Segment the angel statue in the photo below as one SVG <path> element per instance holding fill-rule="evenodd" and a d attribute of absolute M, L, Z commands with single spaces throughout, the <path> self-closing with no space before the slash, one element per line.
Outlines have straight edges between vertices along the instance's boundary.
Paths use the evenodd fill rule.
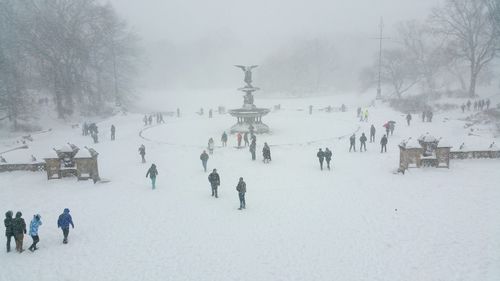
<path fill-rule="evenodd" d="M 254 87 L 251 85 L 252 81 L 252 73 L 251 71 L 252 69 L 257 67 L 258 65 L 247 66 L 239 65 L 234 65 L 237 67 L 242 69 L 245 74 L 244 82 L 250 87 Z"/>

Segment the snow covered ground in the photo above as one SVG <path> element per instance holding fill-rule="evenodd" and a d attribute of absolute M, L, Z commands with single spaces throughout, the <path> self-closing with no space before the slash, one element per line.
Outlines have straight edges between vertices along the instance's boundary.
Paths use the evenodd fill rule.
<path fill-rule="evenodd" d="M 221 177 L 220 199 L 212 199 L 207 176 L 203 171 L 199 156 L 211 136 L 219 146 L 220 135 L 236 121 L 231 116 L 214 114 L 213 120 L 193 113 L 201 107 L 216 107 L 218 98 L 227 108 L 240 106 L 242 96 L 211 93 L 205 98 L 185 96 L 177 100 L 149 99 L 139 106 L 144 109 L 174 111 L 177 106 L 182 110 L 182 118 L 168 117 L 165 124 L 144 128 L 142 121 L 143 112 L 113 117 L 99 123 L 101 143 L 95 145 L 77 129 L 59 125 L 48 133 L 36 135 L 28 150 L 19 150 L 3 155 L 10 162 L 28 161 L 31 154 L 39 158 L 51 154 L 52 148 L 70 142 L 80 146 L 94 147 L 99 153 L 100 176 L 111 181 L 97 184 L 69 179 L 47 181 L 45 173 L 17 172 L 0 174 L 0 210 L 22 211 L 28 224 L 34 213 L 40 213 L 44 224 L 40 229 L 40 250 L 34 252 L 0 254 L 0 280 L 263 280 L 500 280 L 500 160 L 452 160 L 450 169 L 412 169 L 404 175 L 392 173 L 398 167 L 399 153 L 397 145 L 401 140 L 428 132 L 456 146 L 464 142 L 475 147 L 486 147 L 494 140 L 485 128 L 479 136 L 469 135 L 460 112 L 436 113 L 433 123 L 422 123 L 416 115 L 411 126 L 407 127 L 403 115 L 379 104 L 369 108 L 370 122 L 356 121 L 355 107 L 369 105 L 367 97 L 347 96 L 276 100 L 256 98 L 256 105 L 267 107 L 281 103 L 282 110 L 271 113 L 262 120 L 273 129 L 273 134 L 258 136 L 258 161 L 252 162 L 247 149 L 237 149 L 235 136 L 230 136 L 228 148 L 217 147 L 208 163 L 209 169 L 217 168 Z M 362 131 L 368 134 L 371 123 L 377 127 L 376 144 L 369 143 L 367 153 L 348 153 L 348 136 L 356 131 L 358 139 Z M 65 207 L 70 207 L 76 229 L 71 230 L 68 245 L 62 245 L 62 235 L 56 225 L 57 217 Z M 397 122 L 394 136 L 389 137 L 388 154 L 380 154 L 378 144 L 383 130 L 382 125 L 390 119 Z M 316 153 L 319 147 L 333 149 L 333 171 L 320 171 Z M 247 210 L 238 211 L 239 203 L 235 187 L 240 176 L 247 182 Z M 314 115 L 308 115 L 307 106 L 339 106 L 344 102 L 350 111 L 329 113 L 315 110 Z M 157 189 L 152 191 L 145 174 L 151 163 L 158 165 Z M 262 164 L 261 149 L 265 141 L 271 145 L 273 162 Z M 137 150 L 140 144 L 145 144 L 147 164 L 142 164 Z M 0 152 L 15 146 L 12 139 L 2 139 Z M 116 142 L 109 141 L 109 128 L 112 123 L 117 127 Z M 31 242 L 31 238 L 25 237 L 25 249 Z"/>

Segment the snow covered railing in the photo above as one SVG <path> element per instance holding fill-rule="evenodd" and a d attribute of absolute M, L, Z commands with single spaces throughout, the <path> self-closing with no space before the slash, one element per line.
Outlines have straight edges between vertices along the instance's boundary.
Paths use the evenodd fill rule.
<path fill-rule="evenodd" d="M 468 150 L 464 143 L 460 144 L 459 150 L 453 151 L 450 152 L 450 157 L 453 159 L 489 159 L 500 158 L 500 150 L 496 145 L 494 141 L 489 147 L 483 150 L 480 149 Z"/>
<path fill-rule="evenodd" d="M 39 171 L 44 171 L 47 165 L 43 162 L 37 162 L 35 163 L 4 163 L 0 164 L 0 172 L 4 172 L 23 171 L 34 171 L 32 172 Z"/>

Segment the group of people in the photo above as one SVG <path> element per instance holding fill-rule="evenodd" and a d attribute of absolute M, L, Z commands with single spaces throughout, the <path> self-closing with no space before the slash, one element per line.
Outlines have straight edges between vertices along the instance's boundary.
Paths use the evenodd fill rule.
<path fill-rule="evenodd" d="M 219 198 L 218 193 L 218 187 L 220 186 L 221 182 L 219 174 L 218 174 L 216 169 L 212 169 L 214 170 L 209 174 L 208 179 L 209 182 L 211 187 L 212 197 Z M 243 179 L 243 177 L 240 177 L 238 183 L 236 187 L 236 189 L 238 193 L 240 204 L 239 210 L 245 209 L 246 207 L 245 195 L 246 193 L 246 184 Z"/>
<path fill-rule="evenodd" d="M 466 108 L 468 112 L 469 111 L 471 110 L 471 106 L 473 106 L 474 111 L 481 111 L 485 109 L 488 110 L 490 106 L 491 102 L 490 99 L 485 99 L 487 100 L 482 99 L 480 100 L 476 100 L 472 103 L 469 99 L 467 102 L 468 103 L 463 103 L 461 106 L 462 113 L 464 113 Z"/>
<path fill-rule="evenodd" d="M 153 115 L 156 120 L 157 125 L 158 124 L 165 123 L 162 113 L 156 113 L 148 116 L 146 115 L 145 114 L 143 118 L 144 126 L 152 125 L 153 121 Z M 179 114 L 181 113 L 177 112 L 178 115 L 181 115 Z"/>
<path fill-rule="evenodd" d="M 386 131 L 387 133 L 382 137 L 380 141 L 381 149 L 381 153 L 387 152 L 388 134 L 393 132 L 394 128 L 394 126 L 386 125 L 389 124 L 394 124 L 389 122 L 383 127 L 386 127 Z M 368 140 L 364 132 L 363 132 L 361 136 L 359 137 L 360 145 L 360 149 L 359 147 L 360 152 L 367 152 L 366 143 Z M 356 152 L 356 134 L 354 133 L 350 136 L 349 141 L 350 143 L 349 152 L 353 151 Z M 370 132 L 370 143 L 374 142 L 375 140 L 375 136 L 376 130 L 374 126 L 375 125 L 371 125 Z"/>
<path fill-rule="evenodd" d="M 94 142 L 94 143 L 98 143 L 98 128 L 96 124 L 97 123 L 90 123 L 84 122 L 82 126 L 82 134 L 83 136 L 87 136 L 90 135 Z"/>
<path fill-rule="evenodd" d="M 13 212 L 9 210 L 5 214 L 4 224 L 6 229 L 5 234 L 7 239 L 6 248 L 7 252 L 11 252 L 11 240 L 15 239 L 16 251 L 21 254 L 24 250 L 23 247 L 24 237 L 27 233 L 32 237 L 32 244 L 28 249 L 32 252 L 38 250 L 37 244 L 40 242 L 39 233 L 39 228 L 42 224 L 41 216 L 39 214 L 35 214 L 29 225 L 29 232 L 28 232 L 26 223 L 20 211 L 16 212 L 15 217 L 13 216 Z M 68 243 L 69 228 L 70 226 L 74 227 L 73 221 L 68 208 L 65 208 L 63 212 L 59 217 L 57 222 L 58 228 L 61 228 L 63 233 L 63 243 L 66 244 Z"/>
<path fill-rule="evenodd" d="M 329 150 L 329 148 L 325 148 L 325 151 L 324 151 L 320 148 L 318 152 L 317 151 L 317 155 L 320 165 L 320 169 L 323 170 L 323 164 L 326 159 L 327 166 L 327 169 L 330 170 L 330 163 L 333 155 L 332 151 Z"/>
<path fill-rule="evenodd" d="M 422 112 L 422 122 L 432 122 L 433 114 L 434 113 L 430 110 L 426 110 Z"/>
<path fill-rule="evenodd" d="M 361 122 L 368 122 L 368 109 L 366 109 L 363 111 L 361 107 L 358 107 L 357 110 L 357 119 L 358 117 Z"/>

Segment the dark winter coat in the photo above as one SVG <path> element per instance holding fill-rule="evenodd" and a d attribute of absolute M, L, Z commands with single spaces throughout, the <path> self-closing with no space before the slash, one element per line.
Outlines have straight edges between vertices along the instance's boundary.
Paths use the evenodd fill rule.
<path fill-rule="evenodd" d="M 74 229 L 74 226 L 71 215 L 69 214 L 70 210 L 66 208 L 65 210 L 64 208 L 63 214 L 60 215 L 57 223 L 59 228 L 65 229 L 69 229 L 70 224 Z"/>
<path fill-rule="evenodd" d="M 323 161 L 325 157 L 325 153 L 322 151 L 318 151 L 317 156 L 321 162 L 322 161 Z"/>
<path fill-rule="evenodd" d="M 156 166 L 151 166 L 148 170 L 146 176 L 147 177 L 149 176 L 151 178 L 156 178 L 157 174 L 158 176 L 158 170 L 157 172 Z"/>
<path fill-rule="evenodd" d="M 220 178 L 218 174 L 219 173 L 213 172 L 208 176 L 209 183 L 210 181 L 211 185 L 214 185 L 219 186 L 220 184 Z"/>
<path fill-rule="evenodd" d="M 115 131 L 115 127 L 113 124 L 111 127 L 111 133 L 113 133 L 114 135 Z"/>
<path fill-rule="evenodd" d="M 12 227 L 13 233 L 15 236 L 21 234 L 25 234 L 27 233 L 25 220 L 21 217 L 23 215 L 19 212 L 18 212 L 12 222 Z"/>
<path fill-rule="evenodd" d="M 372 125 L 370 129 L 370 133 L 371 135 L 375 135 L 376 131 L 375 127 Z"/>
<path fill-rule="evenodd" d="M 5 214 L 6 218 L 4 220 L 4 224 L 6 229 L 5 232 L 6 236 L 10 236 L 14 235 L 13 228 L 12 223 L 13 225 L 13 219 L 12 217 L 13 215 L 11 211 L 9 211 Z"/>
<path fill-rule="evenodd" d="M 209 155 L 205 152 L 203 152 L 200 156 L 200 160 L 202 160 L 204 162 L 208 161 L 209 157 Z"/>
<path fill-rule="evenodd" d="M 241 179 L 238 183 L 237 188 L 236 186 L 236 190 L 240 193 L 246 193 L 246 183 L 242 180 Z"/>
<path fill-rule="evenodd" d="M 355 144 L 355 137 L 353 134 L 350 138 L 350 144 Z"/>
<path fill-rule="evenodd" d="M 224 132 L 221 138 L 222 143 L 223 142 L 227 142 L 228 138 L 227 134 L 225 133 Z"/>
<path fill-rule="evenodd" d="M 145 155 L 146 154 L 145 147 L 141 146 L 139 149 L 140 156 L 141 155 Z"/>
<path fill-rule="evenodd" d="M 332 156 L 332 152 L 329 150 L 328 150 L 324 152 L 324 156 L 327 162 L 331 161 Z"/>
<path fill-rule="evenodd" d="M 264 159 L 271 159 L 271 152 L 269 146 L 264 146 L 263 151 L 263 155 Z"/>
<path fill-rule="evenodd" d="M 257 143 L 253 142 L 251 143 L 249 148 L 250 152 L 255 153 L 256 149 L 256 144 Z"/>
<path fill-rule="evenodd" d="M 385 136 L 384 135 L 381 139 L 380 143 L 383 145 L 386 145 L 388 141 L 387 137 Z"/>
<path fill-rule="evenodd" d="M 367 141 L 367 137 L 363 134 L 360 138 L 360 142 L 363 143 L 365 143 Z"/>

